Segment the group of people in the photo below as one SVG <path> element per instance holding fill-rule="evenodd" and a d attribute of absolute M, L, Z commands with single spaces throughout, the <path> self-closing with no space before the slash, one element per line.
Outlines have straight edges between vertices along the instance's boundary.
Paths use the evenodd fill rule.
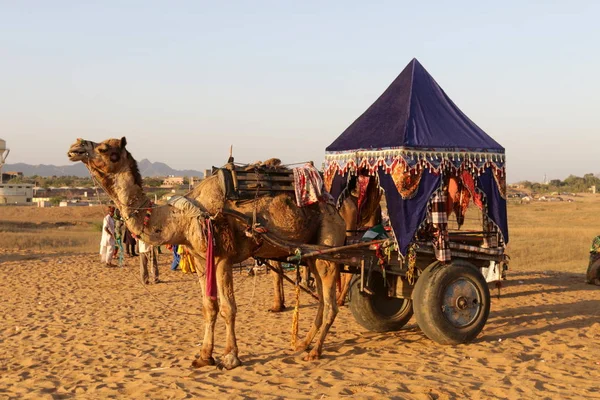
<path fill-rule="evenodd" d="M 108 267 L 113 267 L 112 261 L 124 245 L 126 253 L 131 257 L 138 256 L 140 261 L 140 273 L 141 279 L 144 284 L 159 283 L 158 258 L 158 250 L 155 246 L 147 244 L 127 229 L 122 218 L 114 206 L 109 206 L 103 221 L 100 249 L 101 262 Z M 138 248 L 138 253 L 136 253 L 136 243 Z"/>

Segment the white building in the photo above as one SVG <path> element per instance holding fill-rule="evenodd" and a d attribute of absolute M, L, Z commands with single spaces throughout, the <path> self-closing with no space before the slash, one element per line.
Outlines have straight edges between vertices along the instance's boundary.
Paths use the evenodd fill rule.
<path fill-rule="evenodd" d="M 184 183 L 184 177 L 182 176 L 178 176 L 170 175 L 165 179 L 163 181 L 163 185 L 166 186 L 176 186 L 183 185 Z"/>
<path fill-rule="evenodd" d="M 0 184 L 0 204 L 27 204 L 32 205 L 33 193 L 33 184 L 7 184 Z"/>

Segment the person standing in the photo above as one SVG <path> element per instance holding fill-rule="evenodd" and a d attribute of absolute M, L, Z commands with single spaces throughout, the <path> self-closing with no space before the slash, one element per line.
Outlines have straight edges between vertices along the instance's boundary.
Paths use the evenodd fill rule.
<path fill-rule="evenodd" d="M 123 241 L 124 227 L 125 227 L 123 218 L 121 216 L 119 209 L 115 209 L 114 213 L 113 218 L 115 222 L 115 248 L 113 258 L 119 256 L 119 261 L 122 262 L 123 254 Z"/>
<path fill-rule="evenodd" d="M 114 252 L 115 242 L 115 222 L 113 216 L 115 211 L 115 207 L 109 205 L 107 214 L 104 218 L 103 222 L 101 242 L 100 243 L 100 251 L 101 261 L 108 267 L 112 267 L 112 260 Z"/>
<path fill-rule="evenodd" d="M 145 284 L 153 283 L 154 284 L 159 283 L 159 276 L 157 256 L 157 252 L 154 246 L 148 244 L 138 238 L 140 266 L 140 270 L 142 282 Z M 149 274 L 148 267 L 149 262 L 150 264 L 150 272 Z"/>
<path fill-rule="evenodd" d="M 126 226 L 125 231 L 125 232 L 123 236 L 123 240 L 125 244 L 125 249 L 128 256 L 132 257 L 137 256 L 135 248 L 136 248 L 136 240 L 134 236 Z"/>
<path fill-rule="evenodd" d="M 178 252 L 179 245 L 173 245 L 167 244 L 167 249 L 171 250 L 173 254 L 173 260 L 170 269 L 172 270 L 170 271 L 175 271 L 178 269 L 180 261 L 180 255 Z"/>

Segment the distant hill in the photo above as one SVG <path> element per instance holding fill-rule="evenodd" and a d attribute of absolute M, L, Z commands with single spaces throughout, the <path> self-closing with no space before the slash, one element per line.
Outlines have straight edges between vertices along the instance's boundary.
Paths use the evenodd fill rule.
<path fill-rule="evenodd" d="M 2 169 L 4 173 L 11 171 L 22 172 L 24 176 L 31 176 L 36 175 L 45 177 L 56 176 L 70 176 L 85 177 L 89 176 L 89 172 L 83 163 L 75 163 L 71 165 L 59 166 L 41 164 L 39 165 L 33 165 L 22 163 L 16 163 L 14 164 L 5 164 Z M 192 176 L 202 178 L 204 173 L 194 170 L 176 170 L 161 162 L 152 162 L 146 159 L 144 159 L 137 163 L 142 177 L 164 177 L 169 175 L 182 176 Z"/>

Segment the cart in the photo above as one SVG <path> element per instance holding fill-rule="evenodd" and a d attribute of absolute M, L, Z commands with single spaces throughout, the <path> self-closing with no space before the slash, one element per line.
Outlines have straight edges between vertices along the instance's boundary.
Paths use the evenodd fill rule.
<path fill-rule="evenodd" d="M 364 175 L 375 182 L 378 189 L 383 191 L 391 228 L 388 238 L 364 242 L 351 242 L 339 248 L 318 248 L 314 246 L 300 246 L 300 254 L 288 257 L 289 262 L 298 262 L 309 257 L 318 257 L 343 264 L 343 273 L 353 274 L 350 292 L 350 309 L 357 322 L 370 331 L 391 331 L 401 329 L 414 314 L 417 324 L 430 339 L 442 344 L 456 344 L 470 342 L 481 332 L 488 318 L 491 299 L 488 283 L 481 270 L 492 269 L 502 273 L 507 267 L 508 258 L 504 253 L 508 238 L 506 202 L 505 155 L 502 147 L 462 113 L 417 60 L 413 59 L 382 95 L 327 148 L 323 172 L 324 186 L 338 201 L 352 180 Z M 474 207 L 480 214 L 479 229 L 461 229 L 468 207 Z M 449 215 L 456 216 L 456 229 L 450 229 Z"/>

